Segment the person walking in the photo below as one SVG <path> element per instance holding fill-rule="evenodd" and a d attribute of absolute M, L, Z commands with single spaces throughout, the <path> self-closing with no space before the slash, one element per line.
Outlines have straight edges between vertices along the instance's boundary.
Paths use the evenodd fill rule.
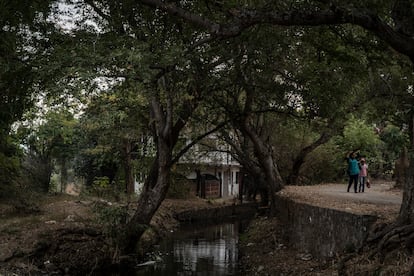
<path fill-rule="evenodd" d="M 357 193 L 358 182 L 359 172 L 360 174 L 359 164 L 358 160 L 357 160 L 355 151 L 351 152 L 350 152 L 347 157 L 348 165 L 349 183 L 348 184 L 347 192 L 349 192 L 352 185 L 354 182 L 354 192 Z"/>
<path fill-rule="evenodd" d="M 360 164 L 359 181 L 359 192 L 364 192 L 365 186 L 365 185 L 367 182 L 368 170 L 368 166 L 366 163 L 366 162 L 365 158 L 361 158 L 360 160 Z"/>

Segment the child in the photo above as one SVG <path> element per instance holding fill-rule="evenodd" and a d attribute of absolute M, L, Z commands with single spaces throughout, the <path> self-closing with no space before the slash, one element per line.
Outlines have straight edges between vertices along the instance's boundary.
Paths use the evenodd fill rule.
<path fill-rule="evenodd" d="M 369 187 L 367 181 L 368 170 L 368 166 L 364 158 L 361 158 L 360 163 L 359 181 L 359 192 L 364 192 L 365 184 L 366 183 L 367 183 L 367 187 Z"/>

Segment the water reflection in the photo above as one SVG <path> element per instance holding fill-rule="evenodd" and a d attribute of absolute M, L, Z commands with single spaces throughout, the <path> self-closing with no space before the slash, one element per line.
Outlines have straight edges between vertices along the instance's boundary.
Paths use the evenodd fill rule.
<path fill-rule="evenodd" d="M 173 235 L 173 239 L 163 242 L 160 246 L 157 261 L 151 265 L 139 268 L 136 275 L 236 275 L 238 252 L 237 248 L 238 238 L 238 223 L 232 223 L 205 227 L 207 226 L 194 228 L 194 226 L 183 229 Z"/>

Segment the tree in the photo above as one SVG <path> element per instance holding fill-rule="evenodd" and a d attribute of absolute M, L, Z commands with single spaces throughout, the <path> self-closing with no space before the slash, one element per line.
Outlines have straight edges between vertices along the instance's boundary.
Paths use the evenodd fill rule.
<path fill-rule="evenodd" d="M 289 140 L 289 152 L 283 155 L 274 150 L 273 162 L 284 172 L 289 172 L 288 176 L 284 175 L 289 184 L 296 183 L 299 176 L 300 170 L 308 155 L 335 135 L 341 133 L 350 112 L 358 113 L 363 104 L 369 97 L 365 90 L 369 71 L 368 67 L 372 65 L 364 53 L 341 45 L 341 36 L 332 35 L 327 38 L 328 31 L 325 27 L 314 31 L 303 28 L 290 28 L 276 33 L 273 28 L 261 26 L 245 32 L 238 37 L 232 39 L 230 46 L 221 51 L 222 56 L 228 55 L 234 57 L 234 61 L 229 65 L 227 70 L 234 73 L 228 74 L 228 79 L 234 84 L 223 84 L 227 93 L 226 97 L 230 103 L 226 108 L 229 118 L 238 118 L 243 116 L 242 108 L 236 109 L 245 98 L 244 91 L 251 90 L 255 101 L 252 113 L 255 117 L 256 122 L 262 121 L 262 125 L 256 131 L 262 139 L 275 148 L 279 148 L 281 133 L 274 131 L 278 117 L 281 122 L 291 121 L 293 129 L 295 124 L 300 125 L 309 125 L 307 130 L 320 134 L 315 136 L 306 135 L 307 139 L 305 143 L 297 146 L 301 149 L 295 150 L 290 146 L 295 140 L 300 138 Z M 355 68 L 352 61 L 358 61 L 359 67 Z"/>
<path fill-rule="evenodd" d="M 138 158 L 143 161 L 144 155 L 144 148 L 149 146 L 148 143 L 143 143 L 141 138 L 145 136 L 149 136 L 146 125 L 149 123 L 143 113 L 146 113 L 147 106 L 146 101 L 139 91 L 127 85 L 123 85 L 114 88 L 108 91 L 103 91 L 92 98 L 80 119 L 79 130 L 81 138 L 80 153 L 78 157 L 78 161 L 77 171 L 85 177 L 87 186 L 91 186 L 95 178 L 105 176 L 109 178 L 110 185 L 116 180 L 124 180 L 125 184 L 121 189 L 129 194 L 134 194 L 134 178 L 136 170 L 134 169 L 133 158 Z M 123 175 L 119 172 L 123 168 Z"/>
<path fill-rule="evenodd" d="M 142 208 L 142 221 L 136 214 L 131 222 L 131 232 L 141 222 L 146 225 L 162 200 L 168 186 L 169 170 L 175 158 L 171 157 L 178 140 L 178 136 L 205 92 L 211 90 L 195 82 L 208 79 L 205 75 L 214 76 L 214 57 L 210 42 L 217 38 L 221 39 L 237 37 L 244 31 L 265 25 L 333 25 L 350 23 L 361 26 L 382 38 L 398 51 L 413 59 L 412 42 L 410 36 L 410 16 L 400 11 L 411 11 L 402 4 L 410 5 L 408 1 L 398 1 L 392 14 L 395 25 L 394 29 L 377 15 L 386 16 L 388 7 L 382 2 L 361 3 L 352 1 L 342 5 L 332 1 L 307 1 L 268 3 L 262 2 L 247 4 L 242 9 L 235 2 L 217 3 L 213 7 L 209 1 L 197 3 L 183 2 L 172 3 L 155 0 L 143 0 L 139 3 L 158 8 L 155 12 L 151 9 L 143 9 L 142 5 L 129 1 L 85 1 L 89 6 L 85 9 L 103 25 L 99 35 L 88 33 L 85 29 L 70 36 L 60 36 L 53 39 L 64 41 L 64 46 L 77 44 L 78 48 L 85 51 L 74 51 L 66 56 L 64 70 L 67 78 L 59 83 L 72 85 L 74 80 L 78 81 L 89 72 L 89 77 L 106 76 L 112 81 L 122 77 L 122 82 L 134 81 L 141 84 L 149 103 L 151 128 L 154 134 L 154 141 L 157 146 L 157 154 L 145 190 L 145 195 L 139 203 Z M 245 89 L 244 113 L 240 125 L 243 130 L 254 142 L 263 167 L 267 169 L 267 178 L 274 182 L 275 174 L 271 157 L 267 153 L 267 145 L 257 137 L 251 127 L 255 96 L 255 90 L 247 85 Z M 177 16 L 204 28 L 199 30 L 185 27 L 182 21 L 169 18 L 163 11 Z M 82 71 L 73 65 L 73 61 L 80 61 L 78 65 L 91 65 L 88 72 Z M 95 54 L 92 65 L 84 55 L 86 52 Z M 96 42 L 102 42 L 101 46 L 107 45 L 108 55 L 103 54 L 104 47 L 97 49 Z M 127 234 L 133 240 L 139 237 L 139 230 L 137 234 Z M 350 33 L 359 37 L 362 30 Z M 373 44 L 382 44 L 372 36 Z M 183 96 L 184 101 L 178 102 L 177 95 Z M 135 53 L 124 59 L 125 53 Z M 327 99 L 320 98 L 320 103 L 326 103 Z M 402 217 L 411 214 L 402 212 Z M 307 102 L 311 106 L 310 96 Z M 154 200 L 151 205 L 148 200 Z M 409 195 L 408 202 L 413 195 Z M 291 63 L 292 67 L 298 64 Z"/>
<path fill-rule="evenodd" d="M 24 112 L 32 106 L 32 99 L 33 85 L 36 81 L 33 65 L 36 59 L 31 47 L 36 45 L 39 41 L 38 37 L 31 36 L 32 32 L 37 32 L 40 36 L 46 25 L 44 19 L 48 15 L 49 7 L 49 1 L 42 1 L 24 0 L 24 1 L 4 3 L 1 4 L 0 19 L 0 88 L 1 92 L 0 101 L 0 170 L 1 186 L 11 186 L 15 181 L 19 174 L 19 151 L 13 140 L 9 135 L 12 124 L 20 119 Z"/>
<path fill-rule="evenodd" d="M 396 51 L 408 57 L 413 64 L 414 60 L 414 13 L 412 1 L 408 0 L 396 0 L 392 5 L 385 1 L 350 1 L 343 3 L 336 1 L 301 1 L 288 4 L 284 2 L 279 3 L 261 3 L 257 6 L 240 7 L 236 5 L 230 6 L 220 5 L 220 9 L 225 10 L 228 16 L 226 21 L 216 17 L 212 19 L 181 7 L 176 4 L 167 3 L 156 0 L 141 0 L 143 4 L 154 7 L 179 17 L 209 31 L 215 37 L 231 37 L 238 36 L 243 31 L 254 26 L 261 24 L 281 25 L 285 26 L 300 25 L 314 26 L 327 25 L 350 24 L 359 26 L 378 37 Z M 410 167 L 408 171 L 404 191 L 403 200 L 397 226 L 391 226 L 393 230 L 387 229 L 377 236 L 385 237 L 381 245 L 382 249 L 386 243 L 392 243 L 392 238 L 396 235 L 408 237 L 412 232 L 412 226 L 414 222 L 414 169 L 414 162 L 410 162 Z M 414 113 L 411 113 L 408 123 L 410 130 L 411 149 L 414 149 Z"/>
<path fill-rule="evenodd" d="M 30 182 L 42 192 L 48 192 L 50 188 L 50 180 L 55 162 L 59 165 L 61 176 L 61 191 L 63 191 L 67 182 L 67 175 L 68 165 L 71 161 L 75 153 L 76 138 L 75 137 L 74 129 L 77 122 L 69 111 L 50 111 L 43 117 L 40 123 L 40 117 L 33 114 L 32 115 L 37 117 L 38 121 L 32 120 L 24 122 L 18 127 L 17 134 L 20 138 L 21 143 L 26 149 L 26 159 L 23 165 L 25 173 Z"/>
<path fill-rule="evenodd" d="M 217 63 L 211 54 L 209 49 L 195 48 L 185 44 L 189 37 L 197 35 L 191 31 L 187 32 L 182 31 L 180 25 L 166 17 L 156 15 L 147 10 L 137 9 L 133 3 L 124 3 L 116 1 L 86 1 L 90 8 L 100 17 L 99 22 L 103 22 L 103 32 L 97 37 L 81 31 L 75 34 L 84 41 L 79 45 L 75 45 L 69 40 L 74 49 L 80 46 L 84 46 L 83 50 L 76 55 L 80 61 L 86 61 L 89 55 L 99 52 L 94 61 L 93 67 L 82 63 L 77 64 L 72 69 L 77 81 L 84 77 L 93 77 L 101 76 L 106 77 L 110 80 L 118 80 L 119 89 L 126 89 L 145 99 L 144 105 L 135 107 L 133 111 L 144 115 L 143 121 L 152 137 L 155 149 L 155 155 L 152 159 L 142 192 L 138 200 L 135 214 L 128 221 L 123 231 L 121 243 L 121 248 L 127 252 L 132 252 L 135 248 L 137 241 L 148 226 L 152 217 L 165 197 L 170 183 L 170 171 L 173 165 L 188 147 L 180 148 L 179 139 L 181 133 L 190 121 L 191 116 L 198 106 L 214 88 L 214 78 L 212 72 Z M 94 47 L 90 47 L 90 41 L 94 41 Z"/>

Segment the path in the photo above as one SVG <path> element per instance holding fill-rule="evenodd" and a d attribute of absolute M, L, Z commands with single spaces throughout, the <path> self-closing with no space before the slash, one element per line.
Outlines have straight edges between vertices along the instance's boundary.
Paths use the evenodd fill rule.
<path fill-rule="evenodd" d="M 283 195 L 295 200 L 326 208 L 336 209 L 354 213 L 373 215 L 386 219 L 391 219 L 398 215 L 399 210 L 402 200 L 402 191 L 398 189 L 393 188 L 394 182 L 377 181 L 373 181 L 370 188 L 366 188 L 364 193 L 346 192 L 347 184 L 324 184 L 312 186 L 288 186 L 279 193 Z"/>
<path fill-rule="evenodd" d="M 349 200 L 377 204 L 389 204 L 400 205 L 402 201 L 402 193 L 393 189 L 389 183 L 376 183 L 370 188 L 366 188 L 364 193 L 346 192 L 346 185 L 331 184 L 323 185 L 319 188 L 320 193 L 325 196 L 339 198 L 345 198 Z"/>

